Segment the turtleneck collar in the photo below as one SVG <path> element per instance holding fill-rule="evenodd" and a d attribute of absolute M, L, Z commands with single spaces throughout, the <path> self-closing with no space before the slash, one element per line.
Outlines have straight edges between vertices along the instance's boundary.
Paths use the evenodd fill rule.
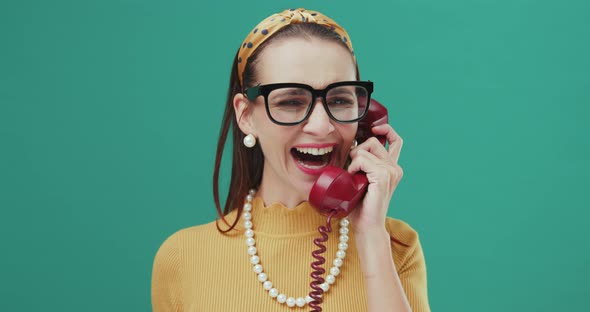
<path fill-rule="evenodd" d="M 326 224 L 326 217 L 322 215 L 306 201 L 301 203 L 292 209 L 288 208 L 281 203 L 273 203 L 267 206 L 261 197 L 258 196 L 253 199 L 252 204 L 253 207 L 251 212 L 252 216 L 253 230 L 258 234 L 281 235 L 292 235 L 311 234 L 318 233 L 318 227 Z M 236 226 L 236 230 L 244 230 L 244 221 L 242 216 Z M 237 208 L 227 216 L 228 221 L 233 220 L 237 214 Z M 337 224 L 340 220 L 332 219 L 332 228 L 337 230 Z"/>

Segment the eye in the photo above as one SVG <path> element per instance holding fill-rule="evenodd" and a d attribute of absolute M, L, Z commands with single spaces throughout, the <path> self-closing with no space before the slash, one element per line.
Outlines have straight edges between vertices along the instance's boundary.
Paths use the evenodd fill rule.
<path fill-rule="evenodd" d="M 276 98 L 269 102 L 271 109 L 292 110 L 302 110 L 307 109 L 310 101 L 309 97 L 301 96 L 286 96 L 282 97 Z"/>
<path fill-rule="evenodd" d="M 354 98 L 349 96 L 339 96 L 335 97 L 331 97 L 327 99 L 328 101 L 327 105 L 334 106 L 350 106 L 355 104 Z"/>
<path fill-rule="evenodd" d="M 301 99 L 293 98 L 289 98 L 291 99 L 286 99 L 282 100 L 275 104 L 278 106 L 303 106 L 307 104 Z"/>

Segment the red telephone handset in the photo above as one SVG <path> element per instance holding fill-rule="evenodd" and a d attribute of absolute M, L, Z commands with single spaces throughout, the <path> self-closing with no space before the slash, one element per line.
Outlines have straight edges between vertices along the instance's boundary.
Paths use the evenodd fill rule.
<path fill-rule="evenodd" d="M 344 169 L 336 167 L 327 167 L 318 178 L 312 187 L 309 197 L 309 202 L 324 215 L 328 216 L 336 210 L 338 212 L 333 216 L 340 218 L 347 216 L 357 205 L 360 200 L 364 197 L 368 185 L 368 181 L 364 172 L 359 172 L 351 175 Z M 359 144 L 363 142 L 373 135 L 371 129 L 372 127 L 388 123 L 387 109 L 375 100 L 371 99 L 368 113 L 358 124 L 357 137 L 356 139 Z M 375 136 L 384 146 L 386 142 L 386 136 Z"/>

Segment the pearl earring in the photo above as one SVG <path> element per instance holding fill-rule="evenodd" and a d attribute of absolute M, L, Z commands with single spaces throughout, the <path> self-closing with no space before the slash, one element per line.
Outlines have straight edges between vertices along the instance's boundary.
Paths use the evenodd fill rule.
<path fill-rule="evenodd" d="M 357 147 L 358 143 L 356 139 L 354 140 L 353 141 L 353 142 L 350 148 L 351 150 Z"/>
<path fill-rule="evenodd" d="M 256 138 L 251 134 L 249 134 L 245 136 L 243 140 L 243 144 L 247 147 L 250 148 L 254 147 L 256 144 Z"/>

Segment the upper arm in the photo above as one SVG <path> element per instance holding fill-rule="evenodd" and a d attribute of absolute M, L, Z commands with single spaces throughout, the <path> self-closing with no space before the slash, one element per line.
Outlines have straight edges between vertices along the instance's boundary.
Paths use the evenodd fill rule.
<path fill-rule="evenodd" d="M 428 300 L 427 285 L 427 276 L 425 259 L 419 237 L 417 232 L 406 223 L 398 220 L 390 219 L 387 225 L 390 234 L 406 246 L 394 242 L 392 246 L 392 253 L 397 254 L 394 258 L 399 277 L 413 312 L 430 312 Z"/>
<path fill-rule="evenodd" d="M 152 308 L 154 312 L 182 311 L 181 289 L 181 276 L 182 276 L 179 258 L 179 250 L 177 241 L 173 235 L 164 242 L 160 247 L 154 259 L 152 274 L 151 291 L 151 296 Z"/>

